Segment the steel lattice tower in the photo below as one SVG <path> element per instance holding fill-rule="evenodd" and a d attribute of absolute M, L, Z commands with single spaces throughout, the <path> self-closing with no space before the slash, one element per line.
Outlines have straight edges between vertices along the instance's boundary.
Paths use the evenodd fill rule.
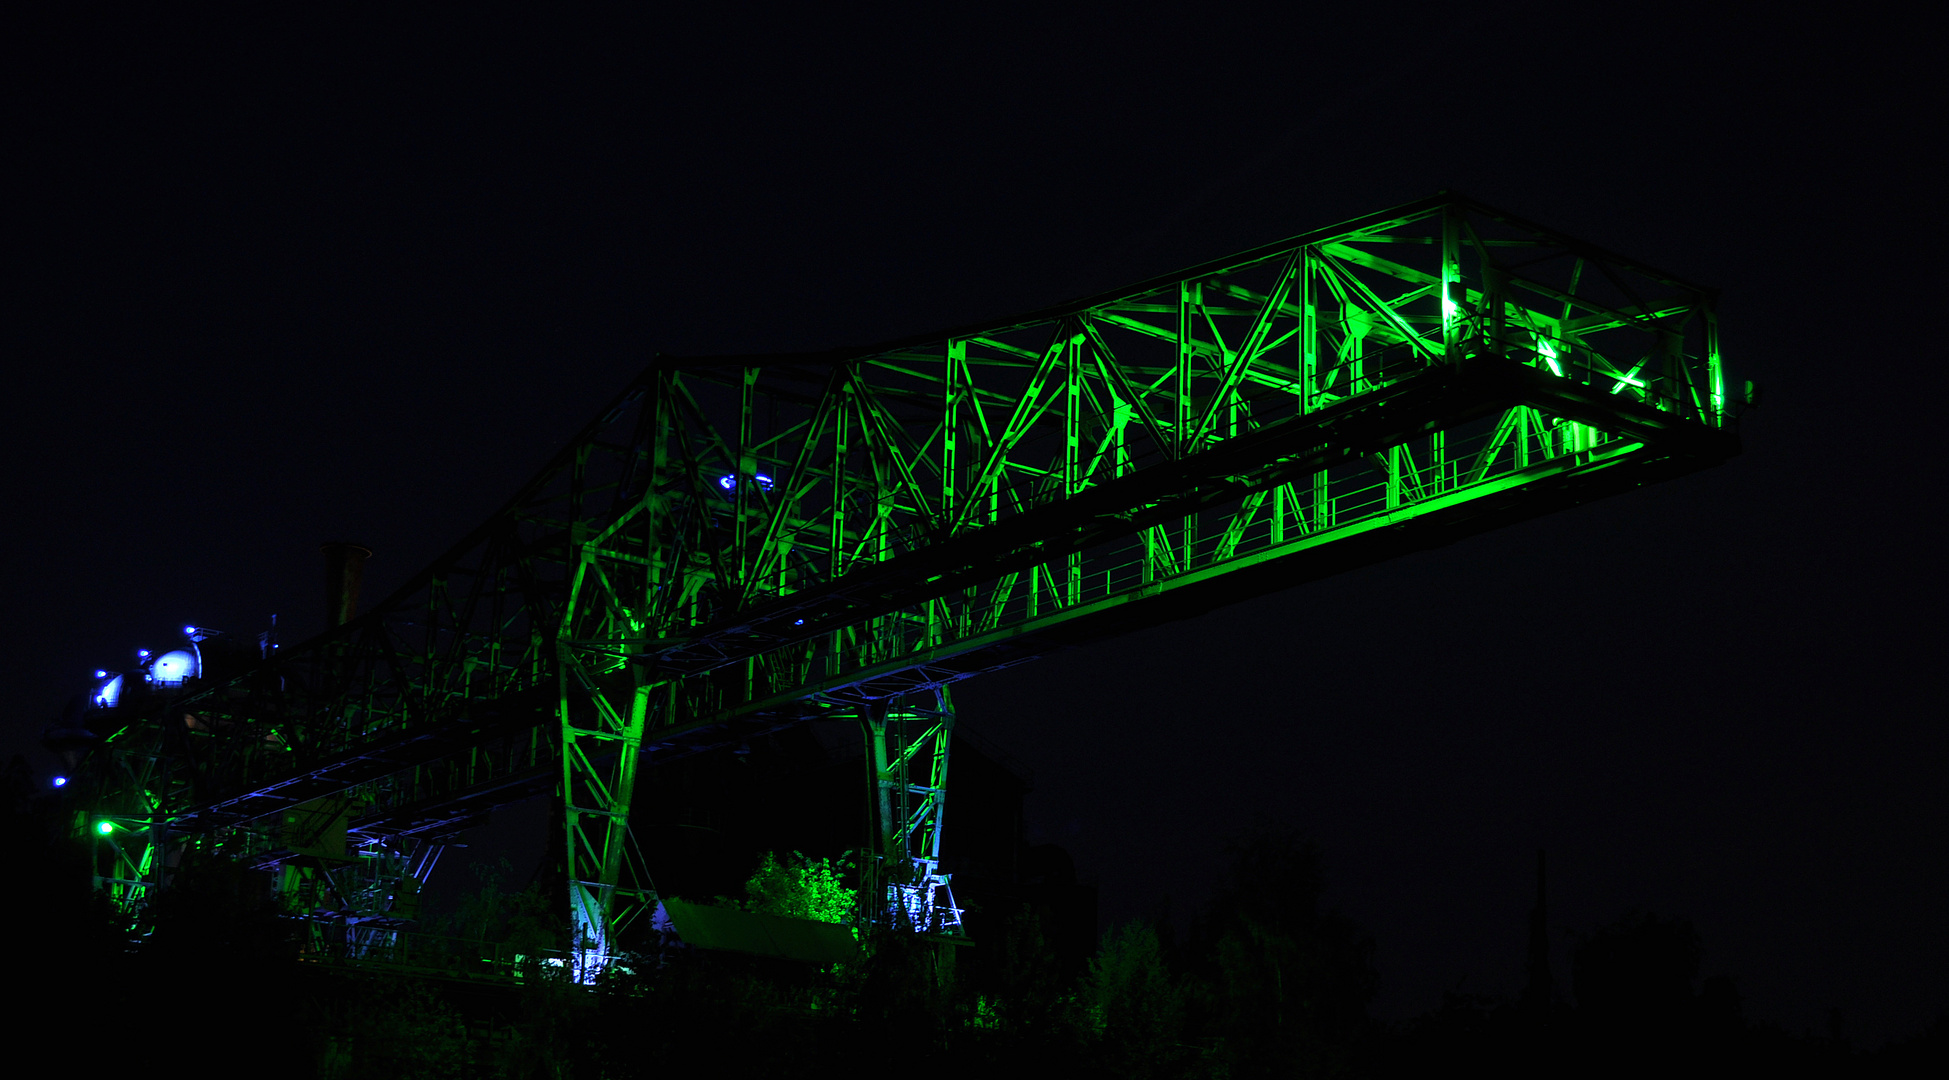
<path fill-rule="evenodd" d="M 657 359 L 498 513 L 371 611 L 236 678 L 89 714 L 104 878 L 132 903 L 161 880 L 172 844 L 218 845 L 270 866 L 289 862 L 341 828 L 366 850 L 370 888 L 336 887 L 342 921 L 383 927 L 416 844 L 488 808 L 551 792 L 561 805 L 571 912 L 587 964 L 655 899 L 632 863 L 627 818 L 641 768 L 811 718 L 858 718 L 868 738 L 881 850 L 865 891 L 880 922 L 952 932 L 957 919 L 938 864 L 953 713 L 947 687 L 972 675 L 1712 465 L 1738 452 L 1709 290 L 1458 196 L 1440 195 L 1110 293 L 1014 318 L 871 347 L 802 354 Z"/>

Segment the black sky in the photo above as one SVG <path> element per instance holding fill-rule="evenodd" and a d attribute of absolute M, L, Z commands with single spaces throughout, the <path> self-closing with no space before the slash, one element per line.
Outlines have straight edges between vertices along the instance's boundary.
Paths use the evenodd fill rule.
<path fill-rule="evenodd" d="M 1722 289 L 1728 365 L 1766 387 L 1740 460 L 1696 476 L 963 685 L 962 716 L 1036 768 L 1035 822 L 1102 885 L 1106 920 L 1195 899 L 1218 837 L 1257 811 L 1292 819 L 1321 840 L 1337 902 L 1379 940 L 1385 1016 L 1432 1008 L 1443 989 L 1516 990 L 1534 849 L 1552 852 L 1554 924 L 1585 929 L 1637 905 L 1697 922 L 1712 972 L 1734 975 L 1753 1015 L 1800 1026 L 1839 1006 L 1869 1041 L 1915 1028 L 1949 1005 L 1941 547 L 1937 409 L 1944 393 L 1941 64 L 1921 26 L 1856 6 L 1816 18 L 1617 7 L 1451 5 L 1210 13 L 1125 7 L 778 12 L 761 8 L 609 20 L 197 23 L 72 6 L 63 24 L 10 25 L 6 101 L 9 516 L 6 651 L 17 689 L 4 750 L 19 752 L 89 675 L 193 622 L 253 634 L 276 611 L 291 641 L 322 625 L 317 543 L 347 537 L 374 547 L 367 596 L 383 594 L 485 517 L 656 351 L 686 354 L 820 348 L 921 332 L 1095 292 L 1449 187 Z"/>

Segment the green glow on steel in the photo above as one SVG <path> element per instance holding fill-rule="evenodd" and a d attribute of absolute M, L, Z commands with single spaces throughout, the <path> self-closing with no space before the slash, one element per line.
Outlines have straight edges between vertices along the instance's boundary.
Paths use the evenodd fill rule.
<path fill-rule="evenodd" d="M 1549 340 L 1539 337 L 1537 339 L 1538 352 L 1553 374 L 1561 378 L 1564 374 L 1557 361 L 1557 353 L 1555 347 Z"/>
<path fill-rule="evenodd" d="M 1373 514 L 1212 565 L 1176 574 L 1141 589 L 1129 589 L 1088 602 L 929 647 L 922 647 L 888 660 L 809 680 L 788 691 L 752 700 L 736 709 L 694 722 L 696 727 L 723 722 L 725 718 L 775 707 L 842 686 L 852 685 L 919 665 L 936 663 L 1016 637 L 1033 635 L 1074 619 L 1138 602 L 1252 566 L 1263 564 L 1303 551 L 1417 518 L 1442 509 L 1559 476 L 1589 474 L 1621 463 L 1646 448 L 1643 442 L 1621 440 L 1577 454 L 1564 454 L 1513 473 L 1456 488 L 1441 495 L 1386 512 Z"/>
<path fill-rule="evenodd" d="M 993 647 L 1073 626 L 1095 634 L 1125 605 L 1150 604 L 1221 577 L 1343 542 L 1357 559 L 1397 546 L 1383 532 L 1419 519 L 1430 529 L 1474 530 L 1472 502 L 1492 511 L 1563 492 L 1598 494 L 1709 462 L 1651 433 L 1731 423 L 1709 291 L 1664 280 L 1526 224 L 1451 199 L 1430 201 L 1083 302 L 1087 307 L 845 358 L 820 393 L 791 366 L 657 364 L 492 526 L 499 530 L 544 513 L 566 540 L 530 550 L 474 540 L 463 563 L 441 563 L 378 617 L 430 629 L 407 696 L 373 692 L 375 674 L 288 695 L 246 683 L 202 692 L 195 707 L 246 725 L 271 712 L 315 717 L 236 744 L 240 769 L 263 803 L 300 744 L 350 753 L 427 715 L 458 716 L 464 700 L 547 692 L 555 708 L 518 753 L 451 755 L 455 792 L 546 769 L 554 786 L 577 979 L 607 963 L 606 944 L 658 899 L 627 861 L 632 793 L 652 746 L 705 734 L 735 716 L 788 710 L 852 718 L 862 685 L 926 693 L 936 680 L 997 665 Z M 939 864 L 951 706 L 941 690 L 932 708 L 869 737 L 875 849 L 856 877 L 775 866 L 779 890 L 814 917 L 850 918 L 863 897 L 924 901 L 918 881 L 949 883 Z M 982 537 L 977 531 L 1146 470 L 1162 470 L 1295 418 L 1305 426 L 1235 449 L 1252 470 L 1186 495 L 1185 514 L 1128 530 L 1054 511 Z M 99 849 L 126 901 L 162 863 L 152 829 L 204 805 L 160 769 L 139 807 L 122 792 L 96 806 Z M 1435 363 L 1463 366 L 1472 354 L 1510 355 L 1531 368 L 1507 404 L 1493 404 L 1440 373 L 1396 389 Z M 167 724 L 125 725 L 102 745 L 133 763 L 160 760 Z M 918 555 L 888 572 L 885 609 L 839 577 L 950 540 L 943 562 Z M 1375 410 L 1397 392 L 1434 428 L 1412 434 Z M 1601 277 L 1644 299 L 1626 310 L 1581 285 Z M 1394 433 L 1370 446 L 1339 441 L 1343 414 L 1356 430 Z M 1656 363 L 1662 421 L 1625 404 L 1647 396 Z M 1605 374 L 1636 392 L 1613 404 L 1590 392 Z M 391 654 L 376 639 L 339 642 L 365 663 Z M 387 808 L 416 790 L 357 784 Z M 339 671 L 338 654 L 315 648 L 298 659 Z M 545 597 L 524 590 L 532 569 L 551 583 Z M 1051 547 L 1033 566 L 1016 542 Z M 1648 357 L 1628 373 L 1603 358 Z M 812 606 L 765 605 L 803 591 Z M 1568 282 L 1527 269 L 1563 264 Z M 1536 367 L 1560 382 L 1532 388 Z M 768 622 L 737 625 L 747 608 Z"/>
<path fill-rule="evenodd" d="M 1706 340 L 1707 383 L 1712 414 L 1708 421 L 1714 426 L 1722 426 L 1726 421 L 1728 412 L 1724 389 L 1723 370 L 1716 315 L 1708 308 L 1704 313 L 1704 325 Z"/>
<path fill-rule="evenodd" d="M 1724 387 L 1723 371 L 1720 358 L 1715 347 L 1708 359 L 1708 370 L 1709 388 L 1712 416 L 1711 422 L 1716 426 L 1723 423 L 1727 412 Z"/>

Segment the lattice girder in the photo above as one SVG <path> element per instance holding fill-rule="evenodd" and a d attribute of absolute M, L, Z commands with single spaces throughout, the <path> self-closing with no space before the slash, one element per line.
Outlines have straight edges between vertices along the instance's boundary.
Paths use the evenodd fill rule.
<path fill-rule="evenodd" d="M 249 823 L 353 786 L 364 794 L 351 831 L 373 839 L 436 834 L 491 806 L 551 788 L 564 802 L 570 899 L 586 937 L 601 938 L 653 898 L 627 860 L 629 798 L 641 764 L 814 715 L 857 715 L 1059 648 L 1705 466 L 1736 453 L 1710 291 L 1459 197 L 1439 196 L 1045 312 L 883 345 L 810 354 L 658 359 L 500 512 L 373 611 L 238 680 L 188 695 L 117 751 L 159 759 L 155 817 L 174 829 L 231 830 L 272 858 L 277 840 Z"/>

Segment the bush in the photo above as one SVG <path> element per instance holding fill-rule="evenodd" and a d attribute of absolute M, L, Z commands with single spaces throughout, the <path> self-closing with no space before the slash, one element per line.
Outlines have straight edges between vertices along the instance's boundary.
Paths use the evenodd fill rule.
<path fill-rule="evenodd" d="M 853 917 L 857 903 L 857 890 L 845 884 L 853 869 L 848 860 L 810 859 L 795 850 L 784 862 L 768 851 L 746 885 L 747 898 L 744 907 L 748 910 L 787 917 L 832 923 L 846 923 Z"/>

